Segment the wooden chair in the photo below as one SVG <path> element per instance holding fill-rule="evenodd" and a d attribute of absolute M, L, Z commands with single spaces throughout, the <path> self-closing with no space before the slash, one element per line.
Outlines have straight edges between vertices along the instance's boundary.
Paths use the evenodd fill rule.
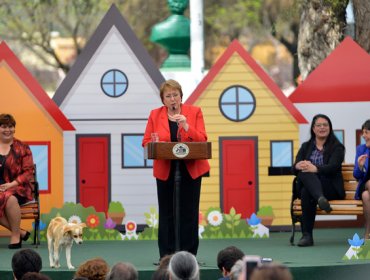
<path fill-rule="evenodd" d="M 40 244 L 39 234 L 40 216 L 39 190 L 39 185 L 38 185 L 36 169 L 36 164 L 34 167 L 34 180 L 30 183 L 32 183 L 34 187 L 33 194 L 33 200 L 21 205 L 20 204 L 21 212 L 21 219 L 33 219 L 34 221 L 34 231 L 33 244 L 37 246 Z"/>

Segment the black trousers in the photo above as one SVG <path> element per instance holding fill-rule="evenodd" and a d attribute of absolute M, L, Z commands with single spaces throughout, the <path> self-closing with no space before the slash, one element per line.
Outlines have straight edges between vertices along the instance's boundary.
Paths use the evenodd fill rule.
<path fill-rule="evenodd" d="M 303 172 L 299 172 L 297 176 L 300 190 L 302 207 L 302 222 L 301 224 L 302 232 L 312 235 L 316 214 L 317 201 L 320 196 L 325 196 L 325 198 L 329 200 L 336 199 L 341 199 L 337 193 L 334 188 L 326 177 L 322 176 L 320 177 L 317 173 Z"/>
<path fill-rule="evenodd" d="M 180 161 L 181 182 L 180 187 L 180 200 L 179 204 L 180 210 L 180 215 L 179 219 L 180 227 L 180 238 L 179 242 L 181 251 L 187 251 L 195 255 L 197 254 L 199 242 L 198 232 L 199 220 L 199 206 L 201 186 L 201 177 L 194 179 L 192 179 L 186 168 L 184 161 Z M 175 253 L 175 210 L 174 206 L 175 192 L 174 182 L 175 162 L 173 162 L 168 180 L 164 181 L 157 179 L 157 191 L 159 210 L 159 219 L 158 242 L 160 257 Z"/>

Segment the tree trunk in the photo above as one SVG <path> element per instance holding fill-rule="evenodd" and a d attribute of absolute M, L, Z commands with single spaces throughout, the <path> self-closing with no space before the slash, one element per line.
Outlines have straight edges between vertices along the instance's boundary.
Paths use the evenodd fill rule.
<path fill-rule="evenodd" d="M 344 28 L 346 24 L 345 15 L 345 9 L 348 4 L 341 3 L 340 7 L 332 5 L 330 1 L 314 0 L 303 0 L 298 41 L 298 52 L 299 66 L 302 80 L 304 80 L 334 49 L 339 43 L 343 37 Z"/>
<path fill-rule="evenodd" d="M 370 1 L 358 0 L 352 0 L 355 20 L 355 39 L 358 44 L 365 50 L 369 53 L 370 53 Z"/>

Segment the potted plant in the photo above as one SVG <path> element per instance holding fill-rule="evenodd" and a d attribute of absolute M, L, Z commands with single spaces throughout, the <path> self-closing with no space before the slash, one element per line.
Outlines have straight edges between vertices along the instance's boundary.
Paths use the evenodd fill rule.
<path fill-rule="evenodd" d="M 261 219 L 262 224 L 266 226 L 271 226 L 272 224 L 273 218 L 274 220 L 274 215 L 273 210 L 271 206 L 262 206 L 257 212 L 257 217 Z"/>
<path fill-rule="evenodd" d="M 108 212 L 108 217 L 112 219 L 117 225 L 121 225 L 125 216 L 125 210 L 121 202 L 117 201 L 111 201 L 109 205 Z"/>

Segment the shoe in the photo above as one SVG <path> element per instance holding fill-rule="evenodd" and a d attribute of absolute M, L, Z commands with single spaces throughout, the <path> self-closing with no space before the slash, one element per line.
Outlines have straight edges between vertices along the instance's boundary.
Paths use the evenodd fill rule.
<path fill-rule="evenodd" d="M 329 213 L 333 210 L 332 209 L 327 199 L 323 196 L 320 196 L 318 200 L 318 204 L 320 209 L 326 211 L 324 212 Z"/>
<path fill-rule="evenodd" d="M 154 260 L 153 265 L 158 266 L 160 265 L 160 260 L 156 261 L 155 262 Z"/>
<path fill-rule="evenodd" d="M 8 249 L 18 249 L 22 248 L 22 238 L 19 239 L 21 240 L 17 243 L 14 243 L 8 244 Z"/>
<path fill-rule="evenodd" d="M 26 233 L 22 238 L 21 237 L 22 241 L 27 241 L 29 238 L 31 234 L 30 232 L 26 231 Z"/>
<path fill-rule="evenodd" d="M 304 233 L 302 237 L 299 241 L 297 245 L 300 247 L 304 247 L 313 246 L 314 244 L 313 240 L 312 235 Z"/>

